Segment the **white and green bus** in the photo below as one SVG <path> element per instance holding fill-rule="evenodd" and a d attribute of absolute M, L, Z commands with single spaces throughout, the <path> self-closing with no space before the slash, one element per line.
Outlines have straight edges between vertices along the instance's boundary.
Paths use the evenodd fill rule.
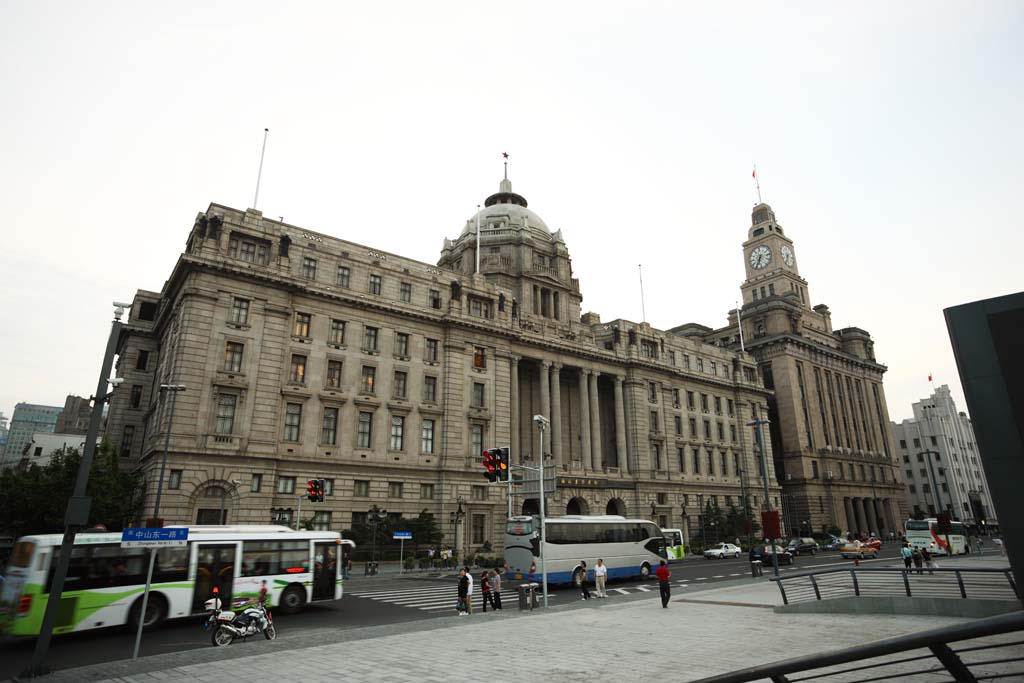
<path fill-rule="evenodd" d="M 683 536 L 681 529 L 670 529 L 666 528 L 661 530 L 665 540 L 667 557 L 670 559 L 682 559 L 685 557 Z"/>
<path fill-rule="evenodd" d="M 297 612 L 308 602 L 342 598 L 342 565 L 351 541 L 342 541 L 338 532 L 291 530 L 285 526 L 189 526 L 188 546 L 158 548 L 144 626 L 153 627 L 165 619 L 183 617 L 204 612 L 204 604 L 216 587 L 224 604 L 237 606 L 257 596 L 265 584 L 269 603 L 284 613 Z M 82 533 L 77 535 L 53 633 L 65 633 L 139 622 L 150 549 L 121 547 L 121 533 Z M 60 533 L 21 537 L 14 545 L 0 593 L 0 633 L 17 636 L 39 634 L 62 541 Z"/>

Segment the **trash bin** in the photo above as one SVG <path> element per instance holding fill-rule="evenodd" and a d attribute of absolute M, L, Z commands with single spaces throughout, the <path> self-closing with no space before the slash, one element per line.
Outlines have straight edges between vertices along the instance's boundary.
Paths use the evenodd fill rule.
<path fill-rule="evenodd" d="M 519 609 L 522 611 L 532 610 L 538 606 L 536 591 L 538 584 L 534 583 L 523 583 L 518 588 L 518 597 Z"/>
<path fill-rule="evenodd" d="M 759 560 L 752 560 L 750 563 L 752 577 L 759 577 L 763 575 L 762 562 Z"/>

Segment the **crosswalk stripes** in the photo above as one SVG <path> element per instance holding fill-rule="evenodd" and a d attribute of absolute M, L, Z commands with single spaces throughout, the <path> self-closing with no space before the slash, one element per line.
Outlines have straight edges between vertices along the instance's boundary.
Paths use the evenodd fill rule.
<path fill-rule="evenodd" d="M 443 585 L 435 585 L 411 588 L 369 591 L 365 590 L 347 591 L 346 595 L 417 609 L 431 613 L 454 612 L 457 598 L 455 583 Z M 471 599 L 474 611 L 483 611 L 483 597 L 479 590 L 474 590 Z M 510 602 L 514 603 L 518 599 L 514 591 L 502 591 L 503 607 L 508 607 Z M 554 593 L 549 595 L 549 599 L 555 597 Z"/>

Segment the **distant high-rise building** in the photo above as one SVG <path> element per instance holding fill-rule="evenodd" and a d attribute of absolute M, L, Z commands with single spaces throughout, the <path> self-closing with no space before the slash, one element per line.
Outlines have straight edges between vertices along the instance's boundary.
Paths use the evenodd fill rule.
<path fill-rule="evenodd" d="M 57 420 L 63 409 L 62 407 L 19 403 L 15 408 L 10 424 L 6 445 L 0 467 L 5 468 L 15 465 L 20 460 L 25 448 L 32 440 L 34 434 L 41 432 L 54 432 Z"/>
<path fill-rule="evenodd" d="M 8 436 L 8 418 L 0 410 L 0 463 L 3 463 L 3 456 Z"/>
<path fill-rule="evenodd" d="M 92 410 L 90 399 L 72 395 L 68 395 L 62 412 L 57 421 L 55 431 L 62 434 L 86 434 Z"/>
<path fill-rule="evenodd" d="M 912 404 L 914 418 L 892 424 L 904 470 L 908 506 L 915 512 L 933 516 L 938 512 L 948 512 L 952 518 L 973 525 L 981 525 L 982 520 L 993 526 L 997 523 L 995 512 L 970 418 L 963 412 L 958 412 L 947 385 L 941 385 L 930 397 Z"/>

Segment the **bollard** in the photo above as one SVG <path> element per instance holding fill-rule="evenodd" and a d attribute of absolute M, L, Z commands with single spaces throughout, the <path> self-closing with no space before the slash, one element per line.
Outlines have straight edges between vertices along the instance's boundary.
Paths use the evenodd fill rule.
<path fill-rule="evenodd" d="M 754 560 L 750 562 L 751 569 L 751 573 L 752 577 L 758 577 L 763 576 L 763 571 L 762 562 L 759 560 Z"/>
<path fill-rule="evenodd" d="M 519 609 L 523 611 L 533 610 L 533 600 L 531 600 L 532 584 L 526 583 L 528 584 L 521 584 L 518 588 L 518 597 Z"/>

